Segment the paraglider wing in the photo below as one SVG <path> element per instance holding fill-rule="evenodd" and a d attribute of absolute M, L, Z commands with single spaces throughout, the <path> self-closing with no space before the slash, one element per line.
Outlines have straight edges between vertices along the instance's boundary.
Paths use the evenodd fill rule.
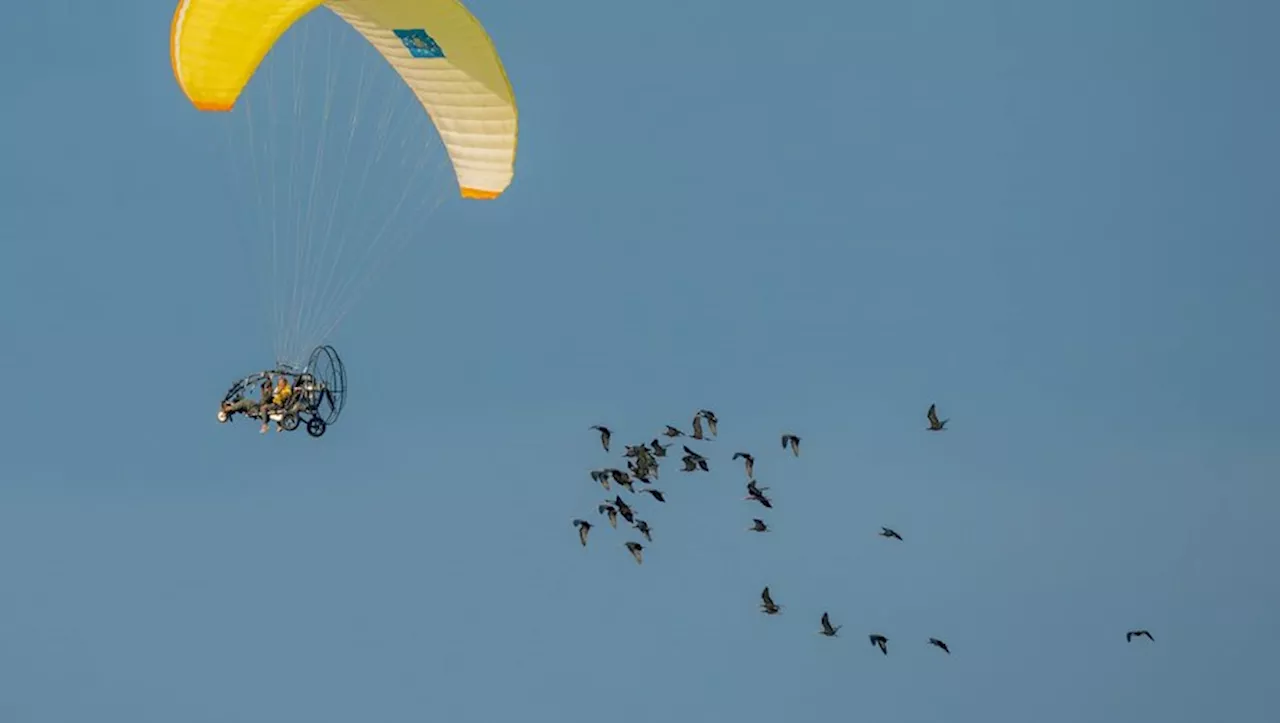
<path fill-rule="evenodd" d="M 174 76 L 187 97 L 201 111 L 229 111 L 271 47 L 293 23 L 322 4 L 360 33 L 397 72 L 430 116 L 446 147 L 463 198 L 496 199 L 509 185 L 513 177 L 518 125 L 514 95 L 497 52 L 483 27 L 458 0 L 345 0 L 328 4 L 318 0 L 180 0 L 172 22 L 170 47 Z"/>

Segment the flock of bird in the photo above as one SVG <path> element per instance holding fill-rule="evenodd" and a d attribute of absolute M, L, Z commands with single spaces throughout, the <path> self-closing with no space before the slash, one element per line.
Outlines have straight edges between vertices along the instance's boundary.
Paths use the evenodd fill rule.
<path fill-rule="evenodd" d="M 664 445 L 657 436 L 651 442 L 625 446 L 626 470 L 610 466 L 590 471 L 591 478 L 614 496 L 597 505 L 597 513 L 605 516 L 610 526 L 617 530 L 619 516 L 648 542 L 652 543 L 652 531 L 647 521 L 637 516 L 636 509 L 611 488 L 616 485 L 631 494 L 650 494 L 658 503 L 665 503 L 665 496 L 652 485 L 659 477 L 659 460 L 668 456 L 668 451 L 678 438 L 705 442 L 717 436 L 719 420 L 711 410 L 701 409 L 693 416 L 690 434 L 668 424 L 660 435 L 670 440 Z M 759 486 L 755 478 L 755 458 L 751 453 L 739 451 L 731 456 L 734 461 L 742 460 L 747 480 L 744 500 L 757 503 L 766 509 L 773 509 L 773 501 L 764 493 L 770 488 Z M 710 472 L 709 459 L 682 442 L 681 473 Z M 779 615 L 783 607 L 774 601 L 769 586 L 762 589 L 760 608 L 765 615 Z M 944 432 L 949 419 L 939 419 L 935 403 L 926 412 L 927 432 Z M 801 437 L 785 432 L 780 439 L 784 453 L 789 450 L 794 458 L 800 456 Z M 842 625 L 833 625 L 828 612 L 823 611 L 818 632 L 826 637 L 836 637 Z M 600 443 L 606 453 L 611 451 L 613 432 L 608 426 L 596 425 L 589 428 L 598 433 Z M 581 545 L 585 547 L 594 524 L 578 517 L 571 522 L 577 529 Z M 638 564 L 642 564 L 645 545 L 635 539 L 622 543 Z M 887 656 L 889 639 L 879 632 L 868 635 L 871 644 Z M 768 532 L 770 528 L 763 518 L 755 517 L 746 529 L 751 532 Z M 949 645 L 938 637 L 928 637 L 927 643 L 950 655 Z M 904 537 L 890 527 L 881 527 L 880 536 L 902 542 Z M 1136 636 L 1155 640 L 1148 630 L 1131 630 L 1125 636 L 1130 643 Z M 704 420 L 709 436 L 704 432 Z"/>

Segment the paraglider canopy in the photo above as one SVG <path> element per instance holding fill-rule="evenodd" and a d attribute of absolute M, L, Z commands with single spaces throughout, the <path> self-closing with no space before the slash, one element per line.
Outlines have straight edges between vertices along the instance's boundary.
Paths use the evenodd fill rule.
<path fill-rule="evenodd" d="M 201 111 L 229 111 L 275 41 L 297 20 L 322 4 L 362 35 L 397 72 L 432 119 L 446 146 L 463 198 L 496 199 L 512 181 L 517 139 L 517 111 L 513 92 L 500 59 L 484 28 L 458 0 L 348 0 L 326 3 L 321 0 L 182 0 L 177 6 L 171 28 L 171 59 L 175 78 L 191 102 Z"/>

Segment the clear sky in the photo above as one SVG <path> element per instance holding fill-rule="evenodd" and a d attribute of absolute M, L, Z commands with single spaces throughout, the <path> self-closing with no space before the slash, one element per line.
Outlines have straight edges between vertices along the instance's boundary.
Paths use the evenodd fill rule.
<path fill-rule="evenodd" d="M 0 26 L 0 368 L 8 382 L 0 451 L 0 720 L 13 723 L 185 723 L 832 721 L 1249 723 L 1274 720 L 1280 444 L 1276 440 L 1280 153 L 1275 2 L 1165 0 L 812 2 L 791 7 L 748 0 L 470 2 L 499 47 L 521 105 L 520 156 L 509 193 L 492 205 L 449 199 L 414 232 L 331 339 L 346 359 L 352 390 L 343 418 L 321 441 L 214 422 L 215 405 L 230 382 L 273 361 L 267 305 L 250 280 L 266 242 L 246 217 L 261 210 L 227 193 L 228 119 L 195 112 L 174 81 L 166 53 L 173 0 L 102 3 L 15 3 Z M 599 525 L 583 550 L 570 524 L 604 497 L 586 472 L 609 463 L 589 425 L 612 425 L 618 447 L 688 420 L 703 405 L 722 419 L 709 475 L 662 474 L 668 503 L 636 502 L 655 534 L 642 567 L 620 545 L 633 534 Z M 751 451 L 775 501 L 769 535 L 751 535 L 737 450 Z M 923 432 L 929 402 L 953 420 L 944 435 Z M 358 229 L 379 222 L 371 205 L 341 209 Z M 786 608 L 774 619 L 756 610 L 764 584 Z M 844 628 L 834 641 L 815 635 L 824 609 Z M 798 460 L 779 449 L 783 430 L 805 438 Z M 370 182 L 374 196 L 401 189 L 390 175 Z M 1149 628 L 1156 642 L 1124 643 L 1132 627 Z M 890 637 L 887 658 L 866 640 L 873 631 Z M 876 537 L 881 524 L 901 531 L 904 543 Z M 933 635 L 951 644 L 950 657 L 924 644 Z M 348 41 L 335 59 L 367 52 Z"/>

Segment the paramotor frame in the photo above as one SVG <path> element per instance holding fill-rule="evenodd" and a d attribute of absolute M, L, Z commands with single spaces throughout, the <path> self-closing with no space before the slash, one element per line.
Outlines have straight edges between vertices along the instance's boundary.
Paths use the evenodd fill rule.
<path fill-rule="evenodd" d="M 320 345 L 313 350 L 306 365 L 301 370 L 283 364 L 274 369 L 252 374 L 236 382 L 224 396 L 224 403 L 257 396 L 263 384 L 271 385 L 273 381 L 282 377 L 288 380 L 293 390 L 283 409 L 269 414 L 270 420 L 275 421 L 286 431 L 293 431 L 303 424 L 310 436 L 318 438 L 338 419 L 345 404 L 347 385 L 345 366 L 335 349 L 329 345 Z"/>

